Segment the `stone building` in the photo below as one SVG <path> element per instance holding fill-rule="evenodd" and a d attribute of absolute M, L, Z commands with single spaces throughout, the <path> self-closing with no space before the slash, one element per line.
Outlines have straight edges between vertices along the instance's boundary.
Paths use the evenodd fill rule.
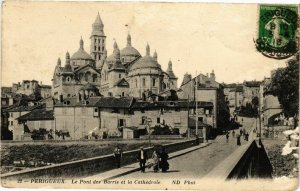
<path fill-rule="evenodd" d="M 229 122 L 229 116 L 230 118 L 229 110 L 228 106 L 225 100 L 224 92 L 222 84 L 217 83 L 215 75 L 213 70 L 209 75 L 200 74 L 194 78 L 189 74 L 185 74 L 181 85 L 177 92 L 179 99 L 187 99 L 207 102 L 211 102 L 214 106 L 213 111 L 213 121 L 212 125 L 215 130 L 220 130 L 226 126 L 227 122 Z"/>
<path fill-rule="evenodd" d="M 134 130 L 146 129 L 148 125 L 152 126 L 159 125 L 167 125 L 179 129 L 180 134 L 183 134 L 187 132 L 188 124 L 188 116 L 193 117 L 192 110 L 195 110 L 195 102 L 181 101 L 161 101 L 157 102 L 139 101 L 132 97 L 123 97 L 119 98 L 109 97 L 90 97 L 86 99 L 72 98 L 67 98 L 56 104 L 54 108 L 55 126 L 56 131 L 70 132 L 70 139 L 81 139 L 96 138 L 90 135 L 97 135 L 97 138 L 105 138 L 123 137 L 123 128 L 130 128 Z M 199 102 L 199 108 L 204 111 L 198 116 L 201 121 L 209 124 L 213 124 L 213 104 L 210 102 Z M 146 123 L 151 120 L 151 124 Z"/>
<path fill-rule="evenodd" d="M 264 79 L 260 85 L 260 104 L 261 116 L 263 125 L 267 126 L 269 123 L 269 119 L 273 116 L 282 112 L 282 109 L 277 97 L 271 94 L 269 88 L 269 86 L 271 82 L 271 78 L 264 78 Z"/>
<path fill-rule="evenodd" d="M 243 84 L 243 100 L 242 105 L 245 106 L 246 106 L 248 102 L 248 104 L 252 104 L 252 101 L 255 97 L 259 98 L 260 83 L 262 82 L 256 81 L 244 81 Z"/>
<path fill-rule="evenodd" d="M 152 57 L 150 54 L 150 46 L 147 44 L 145 56 L 141 56 L 138 50 L 132 46 L 131 35 L 128 33 L 126 47 L 120 50 L 116 42 L 114 42 L 113 49 L 113 53 L 109 56 L 107 56 L 106 44 L 106 37 L 104 33 L 104 25 L 98 12 L 98 14 L 95 21 L 92 26 L 91 40 L 90 45 L 90 53 L 88 53 L 84 50 L 83 41 L 81 38 L 79 50 L 70 57 L 69 53 L 66 54 L 66 61 L 65 66 L 61 67 L 61 61 L 59 58 L 56 66 L 52 81 L 53 96 L 58 99 L 61 94 L 65 97 L 74 97 L 85 84 L 89 83 L 95 86 L 99 90 L 101 95 L 108 96 L 119 97 L 130 96 L 142 98 L 146 92 L 151 92 L 154 94 L 158 94 L 163 91 L 172 89 L 177 90 L 177 78 L 172 69 L 172 62 L 169 61 L 167 70 L 163 71 L 160 64 L 158 62 L 156 50 Z"/>

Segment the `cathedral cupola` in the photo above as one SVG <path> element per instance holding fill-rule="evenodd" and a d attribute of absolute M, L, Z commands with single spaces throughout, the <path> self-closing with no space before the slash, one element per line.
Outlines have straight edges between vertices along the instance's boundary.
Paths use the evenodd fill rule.
<path fill-rule="evenodd" d="M 168 75 L 170 79 L 177 79 L 177 78 L 174 73 L 172 69 L 172 62 L 170 59 L 168 63 L 168 68 L 166 72 Z"/>
<path fill-rule="evenodd" d="M 65 65 L 63 69 L 63 74 L 73 74 L 73 72 L 72 68 L 70 64 L 70 56 L 68 51 L 66 54 L 66 61 Z"/>
<path fill-rule="evenodd" d="M 146 51 L 146 56 L 150 56 L 150 47 L 148 43 L 147 42 Z"/>
<path fill-rule="evenodd" d="M 157 54 L 156 49 L 153 55 L 154 60 L 155 59 L 156 62 L 157 60 Z"/>
<path fill-rule="evenodd" d="M 131 46 L 131 36 L 132 35 L 128 34 L 127 39 L 127 46 Z"/>
<path fill-rule="evenodd" d="M 57 61 L 57 65 L 60 66 L 61 66 L 61 61 L 60 56 Z"/>
<path fill-rule="evenodd" d="M 140 57 L 141 57 L 141 56 L 137 49 L 135 49 L 132 45 L 131 40 L 131 36 L 129 33 L 127 36 L 127 43 L 126 47 L 121 50 L 120 53 L 121 59 L 123 64 L 127 64 Z"/>

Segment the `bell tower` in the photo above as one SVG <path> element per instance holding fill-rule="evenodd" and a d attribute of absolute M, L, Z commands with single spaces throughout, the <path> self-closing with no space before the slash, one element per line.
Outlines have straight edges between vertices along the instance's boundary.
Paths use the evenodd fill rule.
<path fill-rule="evenodd" d="M 101 60 L 102 57 L 104 57 L 104 53 L 106 48 L 106 37 L 103 30 L 104 26 L 100 16 L 99 11 L 95 21 L 92 25 L 92 29 L 91 38 L 90 36 L 91 42 L 90 53 L 93 59 L 95 59 L 96 62 L 100 60 Z"/>

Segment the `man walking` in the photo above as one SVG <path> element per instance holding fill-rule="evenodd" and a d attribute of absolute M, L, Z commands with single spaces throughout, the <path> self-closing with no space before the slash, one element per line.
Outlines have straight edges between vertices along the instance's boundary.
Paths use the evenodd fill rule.
<path fill-rule="evenodd" d="M 141 172 L 145 172 L 145 165 L 148 158 L 147 157 L 147 153 L 148 152 L 144 151 L 143 147 L 140 147 L 140 151 L 138 153 L 137 160 L 138 158 Z"/>
<path fill-rule="evenodd" d="M 121 165 L 122 151 L 119 146 L 116 146 L 115 150 L 114 151 L 114 156 L 117 168 L 120 168 Z"/>

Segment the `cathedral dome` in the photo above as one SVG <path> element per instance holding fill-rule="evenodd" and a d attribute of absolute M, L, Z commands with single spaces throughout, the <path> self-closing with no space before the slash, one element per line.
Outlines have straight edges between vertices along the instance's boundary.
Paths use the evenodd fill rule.
<path fill-rule="evenodd" d="M 81 38 L 80 42 L 80 46 L 79 50 L 72 55 L 71 60 L 93 60 L 93 58 L 84 50 L 83 45 L 83 41 Z"/>
<path fill-rule="evenodd" d="M 150 54 L 150 49 L 149 45 L 147 45 L 146 50 L 146 56 L 145 56 L 141 58 L 131 66 L 130 70 L 140 69 L 145 68 L 152 68 L 161 69 L 161 67 L 159 63 L 154 59 L 156 58 L 151 57 Z"/>
<path fill-rule="evenodd" d="M 137 57 L 141 56 L 137 49 L 135 49 L 135 48 L 131 46 L 128 46 L 124 48 L 121 50 L 121 57 L 126 56 L 133 56 Z"/>
<path fill-rule="evenodd" d="M 127 39 L 127 46 L 121 50 L 121 57 L 131 56 L 135 57 L 139 57 L 141 56 L 137 49 L 136 50 L 133 46 L 132 48 L 131 41 L 131 36 L 132 35 L 128 34 Z"/>

